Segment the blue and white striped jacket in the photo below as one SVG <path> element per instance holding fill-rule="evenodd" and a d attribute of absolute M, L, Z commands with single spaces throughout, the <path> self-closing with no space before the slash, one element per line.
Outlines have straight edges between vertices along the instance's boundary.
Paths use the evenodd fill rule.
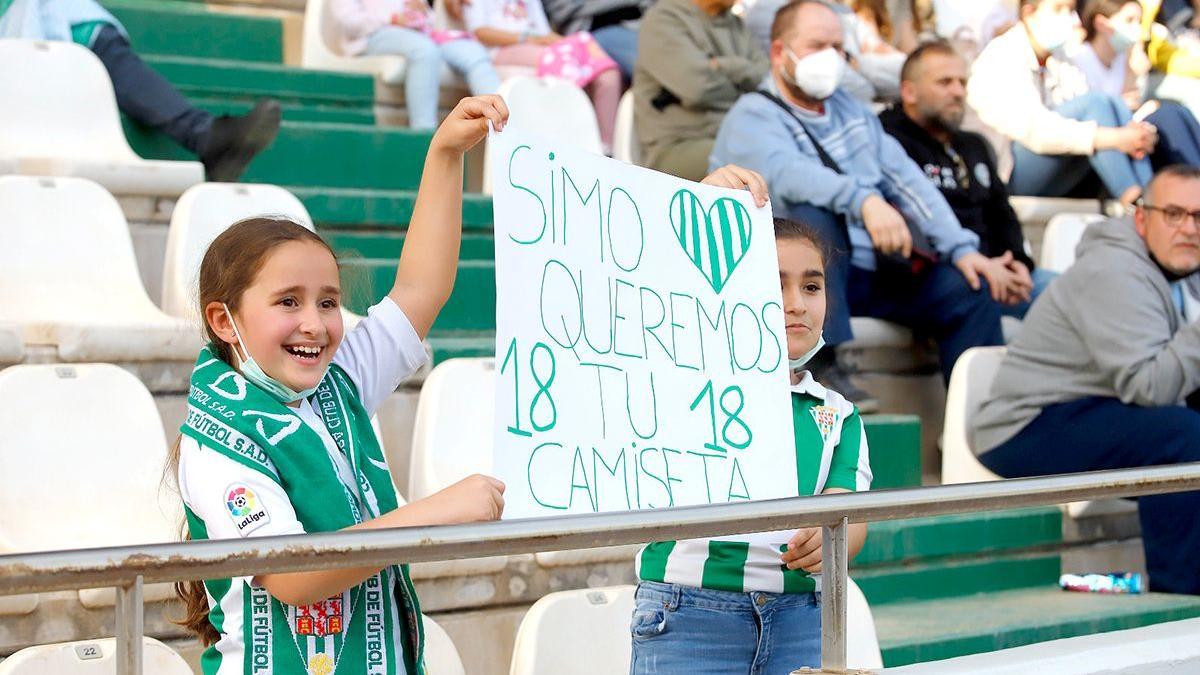
<path fill-rule="evenodd" d="M 710 159 L 710 169 L 733 163 L 761 173 L 768 183 L 775 212 L 783 216 L 797 204 L 810 204 L 846 217 L 851 245 L 851 264 L 872 271 L 876 266 L 872 244 L 861 218 L 862 205 L 869 195 L 881 195 L 926 235 L 943 259 L 953 263 L 966 254 L 978 251 L 979 237 L 961 225 L 942 194 L 936 190 L 896 140 L 885 132 L 873 111 L 840 89 L 825 103 L 826 115 L 818 116 L 796 109 L 808 129 L 844 173 L 840 174 L 824 166 L 806 132 L 794 118 L 765 97 L 755 93 L 742 95 L 723 120 Z M 768 75 L 761 88 L 776 93 L 773 79 Z"/>

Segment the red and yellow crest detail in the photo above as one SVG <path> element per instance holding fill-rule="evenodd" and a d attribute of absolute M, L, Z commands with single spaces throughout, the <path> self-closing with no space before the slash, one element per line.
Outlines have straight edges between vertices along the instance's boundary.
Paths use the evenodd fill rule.
<path fill-rule="evenodd" d="M 823 439 L 827 441 L 839 419 L 839 414 L 836 408 L 828 406 L 814 406 L 809 410 L 816 423 L 819 431 Z"/>

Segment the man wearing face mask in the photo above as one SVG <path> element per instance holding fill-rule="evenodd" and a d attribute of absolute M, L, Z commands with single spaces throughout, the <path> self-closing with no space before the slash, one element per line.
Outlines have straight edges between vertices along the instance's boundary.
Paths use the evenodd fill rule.
<path fill-rule="evenodd" d="M 1134 121 L 1128 107 L 1118 98 L 1090 90 L 1084 73 L 1059 53 L 1081 28 L 1073 0 L 1020 0 L 1020 22 L 990 42 L 973 65 L 967 93 L 968 101 L 984 123 L 1012 141 L 1013 168 L 1008 187 L 1014 194 L 1053 197 L 1070 195 L 1093 171 L 1099 178 L 1109 196 L 1128 206 L 1136 202 L 1153 173 L 1149 157 L 1158 142 L 1157 130 L 1150 122 Z"/>
<path fill-rule="evenodd" d="M 1002 361 L 981 410 L 971 421 L 972 448 L 982 463 L 996 473 L 1011 478 L 1200 461 L 1200 414 L 1194 410 L 1194 392 L 1200 389 L 1200 326 L 1194 301 L 1200 267 L 1200 169 L 1178 165 L 1161 170 L 1149 185 L 1146 201 L 1135 211 L 1133 219 L 1114 219 L 1088 226 L 1079 247 L 1077 262 L 1048 288 L 1028 314 Z M 1200 594 L 1200 491 L 1139 498 L 1138 506 L 1151 591 Z"/>
<path fill-rule="evenodd" d="M 907 58 L 901 74 L 901 102 L 880 114 L 884 130 L 898 140 L 928 179 L 946 198 L 962 226 L 979 235 L 981 253 L 998 260 L 1010 274 L 1006 287 L 992 287 L 993 295 L 1002 305 L 1003 314 L 1022 318 L 1033 300 L 1055 274 L 1035 268 L 1028 251 L 1021 224 L 1009 202 L 1008 190 L 1000 177 L 987 140 L 978 134 L 962 130 L 968 67 L 966 61 L 951 44 L 940 41 L 923 44 Z"/>
<path fill-rule="evenodd" d="M 772 29 L 771 72 L 757 93 L 744 95 L 722 123 L 710 163 L 734 162 L 761 173 L 767 180 L 777 213 L 815 224 L 835 247 L 850 254 L 837 256 L 827 269 L 830 310 L 824 333 L 831 347 L 851 339 L 849 315 L 871 316 L 905 325 L 938 341 L 943 376 L 948 379 L 955 360 L 969 347 L 1002 344 L 998 305 L 991 296 L 990 286 L 1007 287 L 1009 271 L 979 253 L 979 237 L 961 226 L 947 203 L 895 139 L 887 135 L 871 110 L 837 87 L 846 62 L 842 50 L 843 33 L 837 15 L 822 0 L 796 0 L 778 11 Z M 852 388 L 833 358 L 834 349 L 827 349 L 813 361 L 827 383 L 859 404 L 862 391 Z M 920 262 L 914 256 L 914 234 L 919 245 Z"/>
<path fill-rule="evenodd" d="M 638 35 L 638 58 L 634 67 L 633 84 L 635 130 L 641 145 L 642 163 L 648 167 L 697 182 L 708 174 L 707 164 L 714 137 L 722 118 L 741 94 L 754 89 L 768 69 L 767 60 L 740 19 L 729 11 L 735 0 L 658 0 L 644 15 Z"/>

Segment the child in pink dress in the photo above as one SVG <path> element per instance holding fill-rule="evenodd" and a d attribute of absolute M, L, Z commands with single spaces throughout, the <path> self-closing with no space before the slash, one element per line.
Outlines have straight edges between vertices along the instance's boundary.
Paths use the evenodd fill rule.
<path fill-rule="evenodd" d="M 621 76 L 616 64 L 593 39 L 590 34 L 583 32 L 564 37 L 551 30 L 540 0 L 474 0 L 463 9 L 465 25 L 483 45 L 492 48 L 493 62 L 497 65 L 524 66 L 536 68 L 538 76 L 558 77 L 569 81 L 586 90 L 594 106 L 602 142 L 606 153 L 611 153 L 613 132 L 622 86 Z"/>

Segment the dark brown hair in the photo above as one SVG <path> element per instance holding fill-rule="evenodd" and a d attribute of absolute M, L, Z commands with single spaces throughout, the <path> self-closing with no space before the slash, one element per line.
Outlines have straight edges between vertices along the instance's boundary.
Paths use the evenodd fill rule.
<path fill-rule="evenodd" d="M 792 239 L 800 239 L 809 242 L 819 254 L 823 266 L 828 265 L 832 253 L 818 229 L 809 223 L 802 221 L 786 218 L 774 217 L 775 236 L 777 240 Z"/>
<path fill-rule="evenodd" d="M 955 56 L 963 58 L 960 52 L 950 43 L 944 40 L 936 40 L 919 45 L 906 59 L 902 67 L 900 78 L 900 82 L 911 81 L 915 78 L 915 72 L 919 67 L 924 58 L 930 55 Z"/>
<path fill-rule="evenodd" d="M 890 43 L 893 36 L 893 27 L 890 14 L 884 0 L 854 0 L 852 4 L 852 8 L 856 13 L 865 10 L 869 11 L 872 15 L 875 26 L 881 38 L 886 42 Z"/>
<path fill-rule="evenodd" d="M 283 244 L 294 241 L 315 242 L 326 248 L 336 261 L 335 253 L 320 236 L 295 221 L 281 217 L 252 217 L 236 222 L 213 240 L 204 256 L 199 270 L 198 295 L 200 312 L 205 334 L 219 357 L 230 365 L 234 364 L 232 347 L 218 336 L 205 317 L 205 308 L 212 302 L 223 302 L 232 312 L 238 309 L 245 290 L 251 286 L 273 250 Z M 185 607 L 185 617 L 175 622 L 196 634 L 206 648 L 218 641 L 221 636 L 209 620 L 209 606 L 205 587 L 199 580 L 175 583 L 175 590 Z M 165 479 L 177 476 L 181 437 L 178 437 L 169 454 Z"/>
<path fill-rule="evenodd" d="M 1088 0 L 1082 12 L 1081 21 L 1086 32 L 1086 40 L 1091 42 L 1096 36 L 1095 19 L 1099 16 L 1110 17 L 1119 11 L 1127 4 L 1141 4 L 1136 0 Z"/>

